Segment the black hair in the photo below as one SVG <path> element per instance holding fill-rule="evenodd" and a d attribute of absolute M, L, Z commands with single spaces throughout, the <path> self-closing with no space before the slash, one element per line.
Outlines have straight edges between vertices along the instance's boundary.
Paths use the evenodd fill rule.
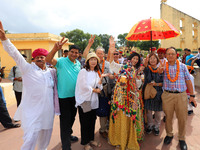
<path fill-rule="evenodd" d="M 69 50 L 64 50 L 64 53 L 69 52 Z"/>
<path fill-rule="evenodd" d="M 136 65 L 134 66 L 138 69 L 140 66 L 141 62 L 140 55 L 138 53 L 134 52 L 128 57 L 128 60 L 130 60 L 135 56 L 139 57 L 138 58 L 138 61 Z"/>
<path fill-rule="evenodd" d="M 21 55 L 25 58 L 26 58 L 28 57 L 24 54 Z"/>
<path fill-rule="evenodd" d="M 177 55 L 177 51 L 176 48 L 171 46 L 172 47 L 170 47 L 166 49 L 166 54 L 167 52 L 167 50 L 172 49 L 174 49 Z"/>
<path fill-rule="evenodd" d="M 72 49 L 78 49 L 76 50 L 80 51 L 80 48 L 76 45 L 71 45 L 69 49 L 69 51 Z"/>

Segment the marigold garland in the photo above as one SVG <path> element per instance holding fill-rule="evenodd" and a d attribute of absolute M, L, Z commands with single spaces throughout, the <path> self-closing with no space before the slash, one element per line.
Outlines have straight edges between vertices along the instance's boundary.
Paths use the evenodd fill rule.
<path fill-rule="evenodd" d="M 104 73 L 105 65 L 105 59 L 103 59 L 102 69 L 102 73 L 100 73 L 99 69 L 98 72 L 98 74 L 101 79 L 101 74 L 103 74 Z"/>
<path fill-rule="evenodd" d="M 154 73 L 157 73 L 158 72 L 157 67 L 154 71 L 150 65 L 148 65 L 149 69 Z"/>
<path fill-rule="evenodd" d="M 177 67 L 176 72 L 176 77 L 175 75 L 174 79 L 171 79 L 169 72 L 169 65 L 167 61 L 166 63 L 166 69 L 167 77 L 171 82 L 175 82 L 178 78 L 180 70 L 179 62 L 180 61 L 176 60 Z"/>

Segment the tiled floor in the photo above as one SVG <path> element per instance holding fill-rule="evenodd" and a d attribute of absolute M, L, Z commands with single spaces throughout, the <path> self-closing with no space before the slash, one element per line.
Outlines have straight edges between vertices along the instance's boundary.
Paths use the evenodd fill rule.
<path fill-rule="evenodd" d="M 145 137 L 144 141 L 140 143 L 141 147 L 141 150 L 179 150 L 179 148 L 177 136 L 178 131 L 177 124 L 177 120 L 174 116 L 174 122 L 173 126 L 174 130 L 174 139 L 173 139 L 171 144 L 166 146 L 167 145 L 163 145 L 163 141 L 165 136 L 166 136 L 164 126 L 164 122 L 161 123 L 161 131 L 159 136 L 154 136 L 153 134 L 147 135 L 145 135 Z M 198 103 L 198 107 L 194 109 L 194 114 L 188 117 L 187 129 L 186 140 L 188 147 L 189 150 L 200 150 L 200 108 L 200 89 L 197 89 L 196 94 L 196 99 Z M 21 128 L 16 129 L 12 129 L 6 130 L 0 124 L 0 150 L 19 150 L 23 142 L 23 132 Z M 53 131 L 51 141 L 48 148 L 50 150 L 61 150 L 61 147 L 59 133 L 59 119 L 57 115 L 55 118 Z M 116 148 L 108 144 L 108 142 L 100 136 L 98 132 L 99 126 L 99 119 L 97 119 L 96 125 L 96 129 L 95 138 L 102 143 L 102 147 L 100 148 L 93 148 L 96 150 L 115 150 Z M 84 147 L 80 145 L 80 128 L 78 116 L 77 114 L 75 123 L 73 127 L 74 132 L 73 135 L 75 135 L 79 137 L 79 141 L 75 143 L 72 143 L 72 150 L 82 150 L 83 148 Z M 8 109 L 11 116 L 14 116 L 14 112 L 16 111 L 16 107 L 17 106 L 13 105 L 8 108 Z"/>

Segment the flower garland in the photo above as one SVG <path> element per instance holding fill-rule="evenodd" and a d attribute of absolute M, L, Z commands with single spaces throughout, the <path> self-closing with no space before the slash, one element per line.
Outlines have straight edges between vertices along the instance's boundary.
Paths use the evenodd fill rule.
<path fill-rule="evenodd" d="M 171 79 L 169 72 L 169 65 L 167 61 L 166 63 L 166 69 L 167 77 L 171 82 L 175 82 L 178 78 L 180 70 L 179 62 L 177 59 L 176 62 L 177 66 L 176 75 L 174 79 Z"/>
<path fill-rule="evenodd" d="M 149 69 L 154 73 L 157 73 L 158 72 L 157 67 L 154 71 L 150 65 L 148 65 Z"/>
<path fill-rule="evenodd" d="M 115 122 L 115 118 L 117 117 L 117 113 L 118 109 L 120 109 L 124 112 L 126 116 L 130 117 L 130 118 L 134 124 L 135 122 L 135 120 L 139 118 L 136 117 L 138 117 L 136 111 L 137 113 L 138 106 L 136 100 L 137 99 L 139 98 L 139 94 L 137 91 L 136 93 L 137 89 L 135 82 L 132 80 L 135 80 L 136 76 L 136 72 L 137 72 L 132 65 L 130 65 L 129 61 L 126 65 L 122 66 L 122 67 L 119 73 L 119 77 L 116 84 L 114 92 L 113 99 L 111 105 L 111 112 L 113 123 Z M 122 77 L 125 77 L 125 81 L 122 81 Z M 123 99 L 125 100 L 127 101 L 123 101 Z M 121 85 L 124 84 L 126 85 Z M 124 82 L 126 83 L 123 83 Z"/>
<path fill-rule="evenodd" d="M 105 59 L 103 59 L 102 69 L 102 73 L 100 73 L 99 69 L 98 72 L 98 74 L 101 79 L 101 74 L 103 74 L 104 73 L 105 65 Z"/>

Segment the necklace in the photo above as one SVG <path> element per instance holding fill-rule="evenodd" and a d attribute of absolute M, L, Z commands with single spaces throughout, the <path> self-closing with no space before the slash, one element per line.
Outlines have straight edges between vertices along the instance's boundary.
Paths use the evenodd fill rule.
<path fill-rule="evenodd" d="M 104 73 L 105 65 L 105 60 L 103 58 L 102 69 L 102 73 L 100 73 L 100 70 L 98 70 L 98 74 L 101 79 L 101 74 L 103 74 Z"/>
<path fill-rule="evenodd" d="M 148 65 L 149 69 L 154 73 L 157 73 L 158 72 L 157 67 L 154 71 L 150 65 Z"/>
<path fill-rule="evenodd" d="M 176 77 L 175 75 L 174 79 L 171 79 L 169 72 L 169 65 L 167 61 L 166 64 L 166 69 L 167 77 L 171 82 L 175 82 L 178 78 L 180 70 L 179 71 L 180 67 L 179 69 L 180 65 L 179 67 L 179 62 L 180 61 L 176 60 L 177 67 L 176 72 Z"/>

